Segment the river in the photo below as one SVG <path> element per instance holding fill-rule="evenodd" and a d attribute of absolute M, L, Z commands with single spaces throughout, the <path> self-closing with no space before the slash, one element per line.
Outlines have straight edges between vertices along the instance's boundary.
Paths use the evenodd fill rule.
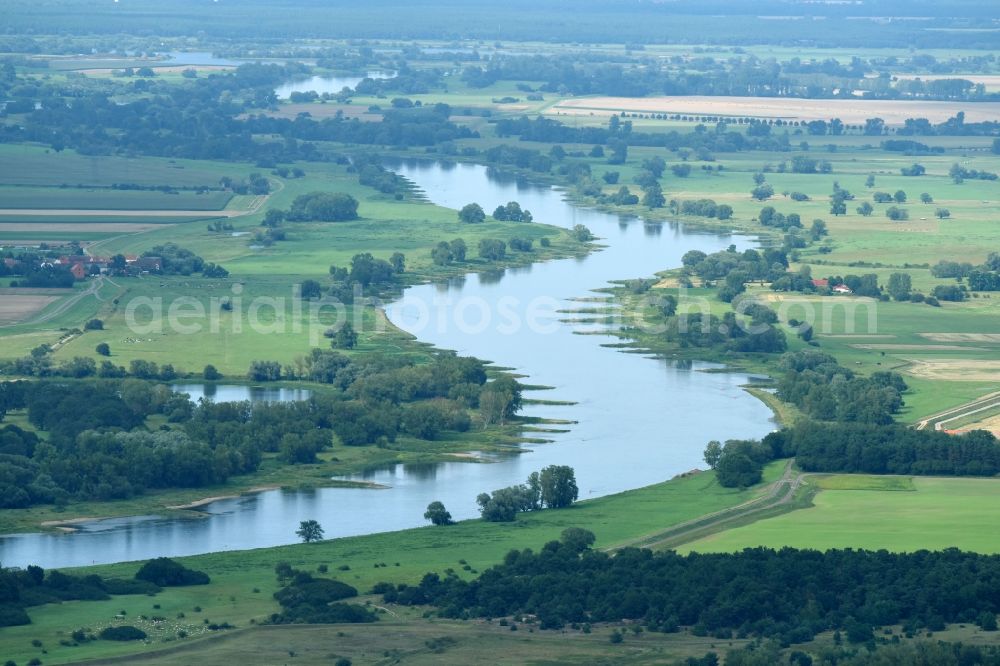
<path fill-rule="evenodd" d="M 585 223 L 607 248 L 584 257 L 546 262 L 492 276 L 471 275 L 446 285 L 424 285 L 408 288 L 401 299 L 386 308 L 391 321 L 429 343 L 486 359 L 526 375 L 525 382 L 554 387 L 528 396 L 576 403 L 570 406 L 532 405 L 524 413 L 574 421 L 567 431 L 546 433 L 550 443 L 526 446 L 527 452 L 490 464 L 460 462 L 421 466 L 397 466 L 358 477 L 390 487 L 384 490 L 326 488 L 309 491 L 272 491 L 217 501 L 203 507 L 209 518 L 164 518 L 147 516 L 83 523 L 75 533 L 12 535 L 0 538 L 0 562 L 7 566 L 34 563 L 48 568 L 293 544 L 299 520 L 317 519 L 331 538 L 419 526 L 427 503 L 440 499 L 457 520 L 476 516 L 476 494 L 522 482 L 530 472 L 551 464 L 569 464 L 575 469 L 582 500 L 659 482 L 700 465 L 704 444 L 711 439 L 761 437 L 775 427 L 770 410 L 740 387 L 751 379 L 737 372 L 705 372 L 712 364 L 676 364 L 602 346 L 615 340 L 607 335 L 578 335 L 595 327 L 561 322 L 553 310 L 582 305 L 569 299 L 586 297 L 610 280 L 645 276 L 678 263 L 689 248 L 710 252 L 730 246 L 750 247 L 751 238 L 701 233 L 674 224 L 655 225 L 569 205 L 558 191 L 496 176 L 482 166 L 408 162 L 393 167 L 420 187 L 431 201 L 455 209 L 475 200 L 487 210 L 516 199 L 540 222 L 567 227 Z"/>

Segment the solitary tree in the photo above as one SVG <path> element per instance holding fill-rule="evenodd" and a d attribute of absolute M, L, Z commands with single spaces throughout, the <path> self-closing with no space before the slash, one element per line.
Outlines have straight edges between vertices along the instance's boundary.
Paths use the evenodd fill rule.
<path fill-rule="evenodd" d="M 300 526 L 296 533 L 304 543 L 310 543 L 315 541 L 319 541 L 323 539 L 324 531 L 320 524 L 315 520 L 300 521 Z"/>
<path fill-rule="evenodd" d="M 712 470 L 716 468 L 722 455 L 722 446 L 720 442 L 716 440 L 712 440 L 707 445 L 705 449 L 703 458 Z"/>
<path fill-rule="evenodd" d="M 461 222 L 468 223 L 480 223 L 485 221 L 486 215 L 482 207 L 476 203 L 471 203 L 466 205 L 459 211 L 458 216 Z"/>
<path fill-rule="evenodd" d="M 331 347 L 335 349 L 352 349 L 356 346 L 358 339 L 357 333 L 350 322 L 345 322 L 335 333 L 334 338 L 331 342 Z"/>
<path fill-rule="evenodd" d="M 460 238 L 456 238 L 449 243 L 449 248 L 450 248 L 453 260 L 459 262 L 463 262 L 466 260 L 467 246 L 464 240 Z"/>
<path fill-rule="evenodd" d="M 585 529 L 577 527 L 570 527 L 563 530 L 560 536 L 560 541 L 577 551 L 582 551 L 588 548 L 595 542 L 596 538 L 593 533 Z"/>
<path fill-rule="evenodd" d="M 97 345 L 95 349 L 96 353 L 103 356 L 110 356 L 111 352 L 108 344 L 103 342 Z"/>
<path fill-rule="evenodd" d="M 909 296 L 912 289 L 911 275 L 904 273 L 891 273 L 887 287 L 887 291 L 892 298 L 898 301 L 909 300 Z"/>
<path fill-rule="evenodd" d="M 405 272 L 405 255 L 399 252 L 396 252 L 391 255 L 389 262 L 395 273 L 400 274 Z"/>
<path fill-rule="evenodd" d="M 448 525 L 453 523 L 450 512 L 448 512 L 442 502 L 438 501 L 433 501 L 428 506 L 424 514 L 424 518 L 430 521 L 435 525 Z"/>
<path fill-rule="evenodd" d="M 950 218 L 951 214 L 949 209 L 945 208 L 939 208 L 935 211 L 935 215 L 940 219 Z"/>
<path fill-rule="evenodd" d="M 541 494 L 541 499 L 544 505 L 550 508 L 562 508 L 571 505 L 578 497 L 578 489 L 573 468 L 568 466 L 551 465 L 543 469 L 540 476 Z"/>
<path fill-rule="evenodd" d="M 203 372 L 203 379 L 210 381 L 216 381 L 222 377 L 221 373 L 218 371 L 214 365 L 209 364 L 204 367 Z"/>
<path fill-rule="evenodd" d="M 314 298 L 320 298 L 322 295 L 322 286 L 317 280 L 307 279 L 300 284 L 300 294 L 302 299 L 306 300 L 310 300 Z"/>

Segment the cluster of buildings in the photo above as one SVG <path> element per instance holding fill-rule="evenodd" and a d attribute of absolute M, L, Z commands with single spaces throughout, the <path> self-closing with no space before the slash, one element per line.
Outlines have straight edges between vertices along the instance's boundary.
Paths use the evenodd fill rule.
<path fill-rule="evenodd" d="M 145 257 L 134 255 L 124 255 L 124 262 L 121 255 L 112 258 L 86 255 L 63 255 L 48 263 L 54 266 L 67 267 L 76 280 L 82 280 L 91 275 L 136 275 L 161 272 L 162 268 L 162 258 L 149 256 Z"/>
<path fill-rule="evenodd" d="M 853 293 L 850 288 L 843 284 L 834 285 L 831 289 L 828 279 L 812 279 L 812 285 L 818 289 L 830 289 L 831 292 L 837 294 L 849 294 Z"/>

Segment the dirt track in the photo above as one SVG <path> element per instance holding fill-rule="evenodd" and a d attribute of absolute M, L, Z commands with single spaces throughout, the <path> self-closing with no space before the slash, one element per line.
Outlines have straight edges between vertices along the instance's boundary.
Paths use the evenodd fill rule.
<path fill-rule="evenodd" d="M 661 532 L 649 535 L 617 546 L 610 550 L 617 550 L 624 547 L 633 547 L 657 549 L 666 549 L 690 542 L 716 532 L 727 526 L 734 527 L 733 523 L 750 518 L 757 520 L 773 514 L 776 509 L 781 513 L 793 507 L 786 507 L 795 497 L 806 475 L 794 470 L 794 459 L 788 462 L 781 478 L 771 484 L 766 494 L 739 505 L 669 527 Z"/>

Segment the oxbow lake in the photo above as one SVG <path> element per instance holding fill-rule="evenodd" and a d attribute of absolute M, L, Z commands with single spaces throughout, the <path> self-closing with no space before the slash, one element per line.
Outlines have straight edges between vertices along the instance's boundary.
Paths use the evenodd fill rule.
<path fill-rule="evenodd" d="M 320 95 L 327 93 L 335 94 L 340 92 L 345 88 L 354 89 L 364 78 L 381 79 L 393 78 L 396 74 L 390 71 L 374 70 L 367 72 L 366 76 L 316 76 L 289 82 L 280 86 L 275 89 L 276 96 L 280 99 L 288 99 L 292 93 L 314 91 Z"/>

